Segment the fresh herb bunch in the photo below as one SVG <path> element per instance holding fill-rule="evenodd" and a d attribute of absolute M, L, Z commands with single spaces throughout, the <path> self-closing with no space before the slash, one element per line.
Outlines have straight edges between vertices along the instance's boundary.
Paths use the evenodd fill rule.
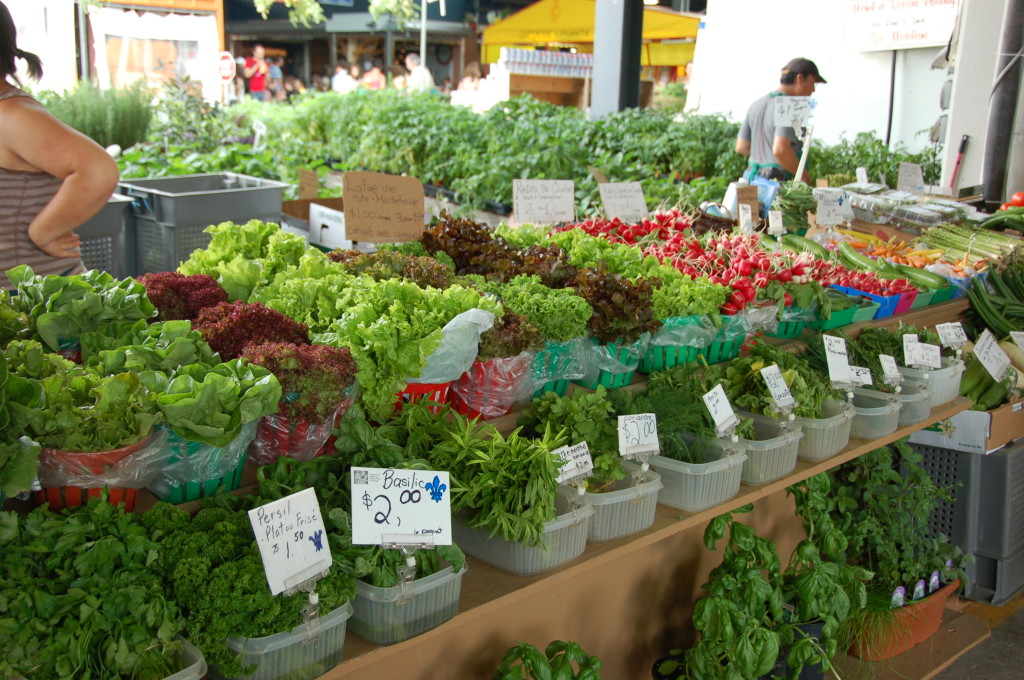
<path fill-rule="evenodd" d="M 544 348 L 544 339 L 539 328 L 528 321 L 525 317 L 507 310 L 500 316 L 495 318 L 493 326 L 481 334 L 477 356 L 477 361 L 486 361 L 496 358 L 504 358 L 516 356 L 525 351 L 536 351 Z"/>
<path fill-rule="evenodd" d="M 817 211 L 817 202 L 813 195 L 813 191 L 811 187 L 799 181 L 783 182 L 772 206 L 782 212 L 783 224 L 788 232 L 793 233 L 808 230 L 808 222 L 807 213 Z"/>
<path fill-rule="evenodd" d="M 114 321 L 132 321 L 152 318 L 157 311 L 149 300 L 144 286 L 133 279 L 116 280 L 108 273 L 95 270 L 72 276 L 38 276 L 27 265 L 20 265 L 7 272 L 7 277 L 18 289 L 13 301 L 15 309 L 28 315 L 39 338 L 54 351 L 62 349 L 62 343 L 77 342 L 82 334 Z"/>
<path fill-rule="evenodd" d="M 539 328 L 542 336 L 546 341 L 563 342 L 586 336 L 587 325 L 593 313 L 593 309 L 587 301 L 570 288 L 555 289 L 544 285 L 538 276 L 521 275 L 514 278 L 506 284 L 496 284 L 494 290 L 509 311 L 525 316 L 528 321 Z"/>
<path fill-rule="evenodd" d="M 892 356 L 900 365 L 907 365 L 903 347 L 903 334 L 917 334 L 920 342 L 942 346 L 936 332 L 912 326 L 901 325 L 893 328 L 864 328 L 854 340 L 841 330 L 837 329 L 827 333 L 843 338 L 846 342 L 850 363 L 870 369 L 874 388 L 884 392 L 893 392 L 895 386 L 889 384 L 884 381 L 884 372 L 881 365 L 880 355 L 885 354 Z M 827 363 L 823 340 L 819 334 L 809 339 L 806 344 L 806 356 L 815 370 L 827 374 Z M 948 356 L 952 352 L 947 348 L 942 348 L 942 356 Z"/>
<path fill-rule="evenodd" d="M 811 369 L 808 363 L 794 354 L 763 342 L 756 342 L 749 346 L 750 356 L 736 358 L 728 363 L 724 371 L 723 386 L 731 402 L 736 406 L 753 413 L 774 415 L 773 407 L 774 402 L 760 370 L 772 364 L 777 364 L 786 383 L 798 403 L 792 412 L 797 416 L 818 419 L 824 417 L 821 404 L 826 400 L 842 401 L 843 395 L 833 387 L 825 375 Z"/>
<path fill-rule="evenodd" d="M 552 452 L 567 443 L 564 434 L 548 429 L 538 437 L 526 437 L 517 429 L 505 437 L 491 425 L 472 421 L 445 406 L 440 416 L 448 420 L 443 439 L 429 450 L 429 461 L 437 469 L 448 469 L 451 476 L 452 512 L 467 511 L 468 526 L 486 531 L 510 541 L 532 546 L 542 544 L 544 523 L 556 517 L 557 473 L 563 461 Z"/>
<path fill-rule="evenodd" d="M 43 506 L 24 516 L 11 512 L 0 513 L 0 599 L 4 602 L 5 619 L 13 624 L 0 627 L 0 675 L 48 678 L 85 677 L 159 679 L 182 671 L 181 644 L 176 638 L 186 624 L 175 602 L 167 600 L 160 578 L 149 567 L 160 546 L 148 537 L 138 517 L 100 499 L 91 499 L 87 505 L 69 509 L 58 516 Z"/>
<path fill-rule="evenodd" d="M 201 311 L 195 324 L 211 347 L 225 360 L 234 359 L 240 356 L 248 344 L 260 344 L 278 342 L 297 344 L 309 344 L 309 339 L 306 326 L 263 304 L 237 301 L 229 303 L 225 302 Z"/>
<path fill-rule="evenodd" d="M 411 256 L 392 251 L 380 251 L 369 255 L 357 250 L 335 250 L 328 254 L 329 260 L 343 265 L 345 269 L 354 275 L 367 275 L 379 281 L 394 278 L 409 280 L 424 288 L 429 287 L 441 289 L 448 287 L 452 282 L 454 274 L 452 269 L 429 256 Z"/>
<path fill-rule="evenodd" d="M 157 317 L 160 321 L 195 319 L 201 310 L 228 300 L 228 294 L 211 276 L 204 274 L 186 276 L 177 272 L 158 272 L 143 275 L 137 279 L 146 289 L 148 297 L 158 311 Z"/>
<path fill-rule="evenodd" d="M 9 372 L 6 352 L 0 349 L 0 493 L 10 496 L 29 490 L 36 476 L 39 448 L 37 443 L 23 436 L 26 424 L 26 413 L 38 406 L 42 394 L 34 382 Z"/>
<path fill-rule="evenodd" d="M 334 413 L 345 400 L 348 389 L 355 380 L 356 365 L 348 349 L 313 344 L 299 345 L 288 343 L 268 343 L 259 345 L 250 344 L 245 347 L 241 358 L 267 369 L 280 381 L 284 400 L 281 405 L 282 413 L 293 419 L 321 420 Z"/>
<path fill-rule="evenodd" d="M 152 540 L 159 543 L 157 558 L 148 568 L 165 583 L 166 590 L 185 614 L 187 638 L 201 650 L 207 661 L 228 678 L 253 672 L 223 643 L 227 637 L 261 637 L 291 630 L 302 623 L 302 610 L 309 598 L 306 593 L 272 596 L 267 586 L 265 574 L 250 522 L 245 512 L 216 508 L 205 508 L 193 517 L 165 503 L 159 503 L 141 518 Z M 317 584 L 321 612 L 328 613 L 354 597 L 354 578 L 335 565 Z M 335 517 L 328 513 L 325 524 L 335 525 Z"/>
<path fill-rule="evenodd" d="M 510 648 L 502 655 L 492 680 L 540 680 L 546 678 L 557 678 L 561 680 L 599 680 L 600 660 L 595 656 L 588 655 L 577 643 L 555 640 L 548 644 L 543 652 L 526 643 L 520 643 Z"/>
<path fill-rule="evenodd" d="M 205 274 L 212 276 L 228 294 L 231 300 L 248 300 L 255 289 L 272 281 L 277 274 L 297 265 L 307 247 L 304 237 L 284 231 L 277 224 L 251 220 L 242 226 L 228 221 L 207 227 L 203 232 L 211 235 L 211 240 L 206 249 L 195 250 L 188 259 L 179 266 L 178 272 L 186 275 Z"/>
<path fill-rule="evenodd" d="M 595 310 L 589 322 L 590 333 L 602 344 L 620 343 L 629 344 L 635 342 L 645 333 L 654 333 L 662 324 L 654 315 L 651 301 L 653 288 L 660 282 L 656 279 L 638 279 L 633 281 L 599 268 L 582 270 L 573 283 L 574 288 Z"/>
<path fill-rule="evenodd" d="M 587 483 L 588 488 L 595 493 L 603 491 L 625 476 L 618 449 L 618 429 L 614 409 L 603 386 L 599 386 L 594 393 L 580 392 L 561 397 L 552 391 L 535 398 L 518 423 L 527 434 L 537 436 L 549 430 L 554 431 L 564 430 L 567 441 L 572 445 L 586 441 L 595 467 Z"/>

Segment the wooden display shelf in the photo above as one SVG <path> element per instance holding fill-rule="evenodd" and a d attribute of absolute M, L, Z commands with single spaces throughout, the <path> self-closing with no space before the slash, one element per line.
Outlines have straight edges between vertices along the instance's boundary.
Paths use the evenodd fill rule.
<path fill-rule="evenodd" d="M 421 666 L 422 661 L 436 655 L 442 655 L 451 670 L 466 670 L 481 651 L 470 642 L 491 630 L 500 631 L 507 623 L 513 636 L 516 627 L 531 610 L 553 617 L 552 607 L 563 611 L 587 611 L 588 601 L 578 601 L 568 589 L 584 583 L 602 582 L 607 587 L 643 593 L 636 571 L 623 570 L 623 565 L 638 565 L 646 559 L 648 550 L 678 542 L 686 534 L 700 529 L 715 517 L 749 503 L 761 501 L 792 485 L 966 410 L 970 405 L 969 400 L 959 397 L 950 403 L 934 408 L 929 418 L 921 423 L 899 428 L 894 433 L 873 441 L 853 440 L 840 454 L 819 462 L 800 461 L 792 472 L 779 480 L 756 486 L 742 485 L 738 495 L 726 502 L 703 511 L 690 513 L 658 504 L 653 525 L 642 532 L 604 543 L 589 544 L 581 557 L 554 570 L 530 577 L 519 577 L 468 557 L 469 568 L 463 580 L 459 614 L 439 627 L 391 647 L 379 647 L 354 635 L 347 636 L 344 661 L 320 679 L 401 677 L 410 678 L 471 677 L 459 674 L 443 676 Z M 587 649 L 602 659 L 622 652 L 613 649 Z M 650 676 L 646 669 L 638 669 L 637 678 Z M 598 618 L 592 625 L 606 625 Z"/>
<path fill-rule="evenodd" d="M 943 614 L 943 621 L 938 631 L 925 642 L 891 659 L 878 662 L 870 662 L 850 656 L 832 660 L 839 676 L 845 680 L 929 680 L 953 663 L 958 658 L 990 636 L 989 626 L 983 621 L 966 613 L 946 609 Z"/>

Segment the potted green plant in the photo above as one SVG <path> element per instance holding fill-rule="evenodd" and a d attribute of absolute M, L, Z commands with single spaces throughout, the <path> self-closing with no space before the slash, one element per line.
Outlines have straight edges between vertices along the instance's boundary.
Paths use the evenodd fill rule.
<path fill-rule="evenodd" d="M 824 556 L 868 569 L 875 574 L 868 593 L 871 606 L 862 616 L 853 618 L 849 627 L 852 653 L 867 659 L 875 660 L 892 657 L 929 638 L 939 627 L 944 603 L 963 579 L 964 554 L 944 537 L 932 534 L 928 522 L 939 501 L 949 498 L 949 490 L 937 486 L 920 465 L 920 457 L 904 441 L 868 453 L 827 473 L 827 477 L 808 480 L 806 490 L 795 494 L 797 511 L 806 525 L 816 527 L 813 538 Z M 901 589 L 906 606 L 897 607 L 893 597 L 896 590 Z"/>
<path fill-rule="evenodd" d="M 542 680 L 546 678 L 557 678 L 561 680 L 600 680 L 601 663 L 599 659 L 586 653 L 577 643 L 555 640 L 548 644 L 542 652 L 530 644 L 520 643 L 508 649 L 501 658 L 491 680 Z"/>
<path fill-rule="evenodd" d="M 276 413 L 264 416 L 260 421 L 249 454 L 257 464 L 269 464 L 279 455 L 305 460 L 323 453 L 332 430 L 354 398 L 352 387 L 355 381 L 356 366 L 348 349 L 315 344 L 299 345 L 288 343 L 268 343 L 259 345 L 249 344 L 243 352 L 242 358 L 267 369 L 275 375 L 281 384 L 282 398 Z"/>
<path fill-rule="evenodd" d="M 493 418 L 507 414 L 511 409 L 521 384 L 530 372 L 534 360 L 532 352 L 544 348 L 543 338 L 538 327 L 526 320 L 524 316 L 510 312 L 506 309 L 502 315 L 495 318 L 493 326 L 481 334 L 476 358 L 470 368 L 452 385 L 449 400 L 454 410 L 470 417 Z"/>

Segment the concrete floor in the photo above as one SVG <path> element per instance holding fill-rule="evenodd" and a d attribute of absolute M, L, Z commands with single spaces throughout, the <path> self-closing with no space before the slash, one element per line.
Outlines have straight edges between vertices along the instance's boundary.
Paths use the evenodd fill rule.
<path fill-rule="evenodd" d="M 1001 608 L 971 602 L 964 607 L 968 613 L 989 622 L 992 632 L 990 637 L 958 659 L 949 667 L 934 677 L 934 680 L 1019 680 L 1024 677 L 1024 595 L 1020 594 Z"/>

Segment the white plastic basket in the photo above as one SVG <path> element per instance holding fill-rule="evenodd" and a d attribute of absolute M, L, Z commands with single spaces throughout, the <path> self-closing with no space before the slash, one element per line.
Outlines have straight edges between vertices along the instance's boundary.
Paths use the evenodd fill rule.
<path fill-rule="evenodd" d="M 650 466 L 661 475 L 663 487 L 658 494 L 659 503 L 690 512 L 697 512 L 725 502 L 735 496 L 739 490 L 743 465 L 748 458 L 743 451 L 727 456 L 722 449 L 706 447 L 702 453 L 702 463 L 688 463 L 657 455 L 650 458 Z"/>
<path fill-rule="evenodd" d="M 556 498 L 556 509 L 562 514 L 545 523 L 541 545 L 529 546 L 506 540 L 497 535 L 492 537 L 485 531 L 469 527 L 466 514 L 459 513 L 453 517 L 452 527 L 454 540 L 465 553 L 491 565 L 521 576 L 527 576 L 550 570 L 574 559 L 582 553 L 585 547 L 594 508 L 586 504 L 575 510 L 569 510 L 568 499 L 559 494 Z"/>
<path fill-rule="evenodd" d="M 313 680 L 339 664 L 342 660 L 347 623 L 353 612 L 352 603 L 346 603 L 320 618 L 314 628 L 304 624 L 297 626 L 290 631 L 259 638 L 228 638 L 226 644 L 234 652 L 242 655 L 241 661 L 244 666 L 257 665 L 256 670 L 249 676 L 240 676 L 250 680 L 275 680 L 286 677 L 290 680 Z"/>
<path fill-rule="evenodd" d="M 418 635 L 436 627 L 449 620 L 457 613 L 463 576 L 467 569 L 465 565 L 457 573 L 449 566 L 433 574 L 413 581 L 404 593 L 401 586 L 386 588 L 377 587 L 357 580 L 353 615 L 349 626 L 352 632 L 378 645 L 390 645 Z"/>
<path fill-rule="evenodd" d="M 795 417 L 794 422 L 799 425 L 803 434 L 798 447 L 798 458 L 810 461 L 821 461 L 836 455 L 846 447 L 849 442 L 854 411 L 852 407 L 846 403 L 833 400 L 827 400 L 822 403 L 823 418 Z"/>
<path fill-rule="evenodd" d="M 943 357 L 942 362 L 942 368 L 930 370 L 904 367 L 899 367 L 900 372 L 905 378 L 907 383 L 925 384 L 930 393 L 930 406 L 934 407 L 948 403 L 958 396 L 962 377 L 965 367 L 963 361 L 955 358 Z"/>
<path fill-rule="evenodd" d="M 741 477 L 742 483 L 754 485 L 770 482 L 785 476 L 793 470 L 796 465 L 799 442 L 803 435 L 798 427 L 785 428 L 777 421 L 770 419 L 759 420 L 754 419 L 755 441 L 739 438 L 738 442 L 728 443 L 721 440 L 715 440 L 709 443 L 715 447 L 723 447 L 727 445 L 746 454 L 747 460 L 743 466 Z"/>
<path fill-rule="evenodd" d="M 645 482 L 636 485 L 633 475 L 640 472 L 640 466 L 625 460 L 623 467 L 628 475 L 614 485 L 613 490 L 601 493 L 589 493 L 585 495 L 586 502 L 594 508 L 594 514 L 591 520 L 588 535 L 588 541 L 595 542 L 606 541 L 638 532 L 650 526 L 654 520 L 659 490 L 663 487 L 660 475 L 655 470 L 647 470 Z"/>
<path fill-rule="evenodd" d="M 864 440 L 873 440 L 892 433 L 899 427 L 899 420 L 900 402 L 892 395 L 862 388 L 853 388 L 854 396 L 853 401 L 855 413 L 851 426 L 851 437 Z"/>
<path fill-rule="evenodd" d="M 909 383 L 903 385 L 897 397 L 901 405 L 898 421 L 898 426 L 912 425 L 926 420 L 930 415 L 932 407 L 930 393 L 924 383 Z"/>
<path fill-rule="evenodd" d="M 207 665 L 201 651 L 186 640 L 182 639 L 182 665 L 185 667 L 180 671 L 167 677 L 163 680 L 200 680 L 207 674 Z"/>

